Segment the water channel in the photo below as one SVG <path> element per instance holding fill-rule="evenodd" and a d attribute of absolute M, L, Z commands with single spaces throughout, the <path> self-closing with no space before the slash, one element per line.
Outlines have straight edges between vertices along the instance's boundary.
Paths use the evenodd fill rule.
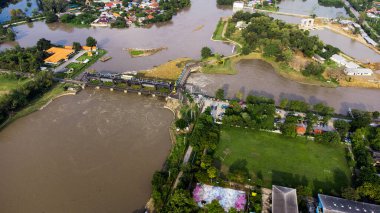
<path fill-rule="evenodd" d="M 206 75 L 198 73 L 192 74 L 187 83 L 193 84 L 201 89 L 203 93 L 213 96 L 218 88 L 224 88 L 228 97 L 233 98 L 238 91 L 241 91 L 243 95 L 253 94 L 272 98 L 279 103 L 280 99 L 285 98 L 293 100 L 302 100 L 312 104 L 323 102 L 335 108 L 337 112 L 346 114 L 348 108 L 352 108 L 372 111 L 376 110 L 380 110 L 380 89 L 350 88 L 343 87 L 333 88 L 328 88 L 310 85 L 302 84 L 296 82 L 285 78 L 277 74 L 271 65 L 261 60 L 242 60 L 235 66 L 239 72 L 235 75 Z"/>

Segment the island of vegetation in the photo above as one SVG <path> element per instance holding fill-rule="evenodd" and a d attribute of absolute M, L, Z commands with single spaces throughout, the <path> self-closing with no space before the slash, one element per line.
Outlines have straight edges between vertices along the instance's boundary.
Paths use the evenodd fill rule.
<path fill-rule="evenodd" d="M 208 73 L 236 74 L 235 64 L 242 59 L 261 59 L 271 64 L 280 75 L 302 83 L 329 87 L 344 86 L 367 87 L 378 88 L 377 82 L 380 76 L 372 71 L 367 71 L 372 75 L 366 76 L 347 75 L 347 68 L 340 63 L 342 62 L 335 60 L 338 58 L 347 63 L 352 60 L 338 49 L 330 45 L 325 45 L 315 36 L 310 36 L 309 32 L 298 28 L 296 25 L 288 24 L 259 13 L 246 13 L 239 11 L 233 15 L 231 19 L 221 19 L 217 26 L 213 36 L 213 40 L 220 40 L 232 43 L 237 51 L 236 55 L 228 57 L 221 57 L 213 53 L 202 55 L 204 64 L 201 72 Z M 370 65 L 350 62 L 359 70 L 369 70 Z"/>
<path fill-rule="evenodd" d="M 123 50 L 128 51 L 128 52 L 131 56 L 132 57 L 141 57 L 150 56 L 155 54 L 161 51 L 166 50 L 167 50 L 167 47 L 161 47 L 159 48 L 146 49 L 134 48 L 126 48 Z"/>

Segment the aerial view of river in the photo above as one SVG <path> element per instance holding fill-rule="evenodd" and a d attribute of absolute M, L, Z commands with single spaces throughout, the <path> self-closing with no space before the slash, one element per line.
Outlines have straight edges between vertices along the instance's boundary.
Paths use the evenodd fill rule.
<path fill-rule="evenodd" d="M 314 14 L 318 16 L 319 17 L 334 18 L 341 17 L 348 17 L 348 15 L 345 10 L 344 8 L 327 7 L 319 5 L 317 0 L 282 0 L 276 5 L 279 7 L 279 11 L 282 12 L 288 13 L 292 13 L 304 15 L 310 15 Z"/>
<path fill-rule="evenodd" d="M 31 16 L 34 10 L 37 10 L 38 12 L 38 7 L 37 0 L 30 0 L 30 7 L 28 7 L 28 1 L 26 0 L 22 0 L 15 4 L 9 4 L 9 6 L 5 8 L 3 8 L 0 12 L 0 23 L 2 23 L 10 20 L 11 18 L 10 11 L 13 9 L 19 9 L 23 11 L 27 16 Z"/>
<path fill-rule="evenodd" d="M 346 114 L 348 108 L 353 108 L 371 111 L 380 110 L 380 89 L 351 88 L 343 87 L 333 88 L 329 88 L 311 85 L 302 84 L 285 78 L 277 74 L 271 65 L 261 60 L 242 60 L 235 66 L 239 72 L 235 75 L 217 75 L 219 74 L 208 75 L 197 73 L 190 76 L 188 83 L 197 86 L 204 93 L 213 96 L 218 88 L 224 88 L 228 97 L 233 98 L 239 90 L 245 95 L 251 94 L 269 97 L 274 99 L 278 104 L 281 98 L 287 98 L 293 100 L 302 100 L 313 104 L 321 102 L 326 103 L 336 109 L 336 112 Z"/>
<path fill-rule="evenodd" d="M 116 93 L 87 89 L 75 96 L 68 96 L 60 98 L 53 102 L 44 109 L 16 121 L 0 132 L 0 169 L 1 173 L 0 186 L 0 212 L 52 212 L 59 213 L 76 212 L 80 213 L 109 212 L 131 212 L 142 209 L 149 198 L 151 191 L 151 186 L 150 182 L 154 172 L 161 169 L 171 146 L 168 128 L 173 118 L 172 112 L 163 108 L 164 102 L 150 97 L 139 96 L 135 94 Z"/>

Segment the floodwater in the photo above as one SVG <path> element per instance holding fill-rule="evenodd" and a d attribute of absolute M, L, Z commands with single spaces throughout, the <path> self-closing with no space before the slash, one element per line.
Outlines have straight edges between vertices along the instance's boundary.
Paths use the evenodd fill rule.
<path fill-rule="evenodd" d="M 26 212 L 30 213 L 39 212 L 74 212 L 82 213 L 111 212 L 140 212 L 149 198 L 151 191 L 151 181 L 154 171 L 161 169 L 171 146 L 168 128 L 173 118 L 172 112 L 163 108 L 164 102 L 150 97 L 146 97 L 130 94 L 117 93 L 87 89 L 75 96 L 65 96 L 53 102 L 46 108 L 16 121 L 0 132 L 0 212 Z"/>
<path fill-rule="evenodd" d="M 380 90 L 376 89 L 354 88 L 341 87 L 335 88 L 329 88 L 303 84 L 287 79 L 277 74 L 271 65 L 261 60 L 242 60 L 237 65 L 238 74 L 234 75 L 208 75 L 197 73 L 190 76 L 188 83 L 197 86 L 203 92 L 209 95 L 214 96 L 216 89 L 223 88 L 227 92 L 227 96 L 231 98 L 235 97 L 235 95 L 239 90 L 245 96 L 249 94 L 253 94 L 273 98 L 278 104 L 281 98 L 287 98 L 293 100 L 302 100 L 313 104 L 321 102 L 325 103 L 335 108 L 337 112 L 345 114 L 349 108 L 361 109 L 371 111 L 380 110 Z"/>
<path fill-rule="evenodd" d="M 34 46 L 38 40 L 43 37 L 50 40 L 54 43 L 64 45 L 72 44 L 75 40 L 84 44 L 87 37 L 92 36 L 97 39 L 100 47 L 107 50 L 112 59 L 106 62 L 98 62 L 91 67 L 98 71 L 121 72 L 147 69 L 177 58 L 184 57 L 199 59 L 202 47 L 206 46 L 211 47 L 212 51 L 227 55 L 232 55 L 232 46 L 221 42 L 214 42 L 210 40 L 219 18 L 232 15 L 231 7 L 217 7 L 215 1 L 211 0 L 206 1 L 198 0 L 193 0 L 190 8 L 178 13 L 171 22 L 154 25 L 149 28 L 114 29 L 104 28 L 78 28 L 66 24 L 56 23 L 47 25 L 43 22 L 37 22 L 27 25 L 18 26 L 13 28 L 17 34 L 16 42 L 0 44 L 0 50 L 14 46 L 17 42 L 20 46 Z M 380 62 L 380 56 L 375 52 L 360 43 L 340 35 L 332 36 L 322 36 L 322 40 L 327 43 L 330 43 L 345 51 L 346 54 L 358 57 L 359 60 L 375 62 Z M 147 57 L 132 58 L 123 48 L 158 48 L 160 47 L 167 47 L 168 49 L 151 56 Z M 292 17 L 273 15 L 275 17 L 291 23 L 300 23 L 298 18 Z M 333 33 L 323 29 L 323 34 Z M 348 41 L 351 45 L 347 46 Z"/>
<path fill-rule="evenodd" d="M 9 6 L 5 8 L 3 8 L 0 12 L 0 23 L 2 23 L 10 20 L 11 19 L 10 12 L 13 9 L 21 9 L 27 16 L 31 16 L 33 11 L 34 10 L 38 10 L 38 7 L 37 0 L 30 0 L 29 2 L 31 3 L 31 7 L 28 7 L 27 5 L 28 1 L 26 0 L 21 0 L 21 1 L 15 4 L 9 4 Z"/>
<path fill-rule="evenodd" d="M 292 13 L 306 15 L 310 15 L 314 14 L 320 17 L 332 18 L 343 17 L 348 17 L 348 15 L 345 10 L 344 8 L 327 7 L 319 5 L 317 0 L 282 0 L 278 3 L 279 11 L 281 12 Z"/>
<path fill-rule="evenodd" d="M 112 59 L 107 62 L 98 62 L 92 67 L 98 71 L 123 72 L 150 68 L 180 57 L 190 57 L 199 60 L 202 47 L 207 46 L 216 52 L 226 55 L 232 54 L 232 46 L 219 42 L 214 42 L 210 39 L 214 31 L 220 17 L 232 15 L 231 9 L 217 9 L 216 2 L 212 0 L 205 1 L 201 0 L 193 0 L 191 8 L 186 9 L 174 16 L 171 22 L 155 25 L 148 28 L 114 29 L 106 28 L 76 28 L 66 24 L 55 23 L 47 25 L 43 22 L 36 22 L 29 26 L 24 25 L 13 27 L 17 34 L 16 41 L 22 46 L 34 46 L 38 40 L 43 37 L 50 40 L 54 43 L 64 45 L 77 41 L 83 44 L 88 36 L 92 36 L 97 39 L 100 47 L 107 50 Z M 161 47 L 167 47 L 168 49 L 148 57 L 133 58 L 122 48 L 158 48 Z M 9 48 L 9 43 L 2 47 L 3 48 Z"/>

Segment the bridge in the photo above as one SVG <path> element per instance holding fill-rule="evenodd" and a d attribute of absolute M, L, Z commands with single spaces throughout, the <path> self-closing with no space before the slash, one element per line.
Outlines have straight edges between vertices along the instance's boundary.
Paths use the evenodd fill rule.
<path fill-rule="evenodd" d="M 283 12 L 277 11 L 273 11 L 265 10 L 255 9 L 255 11 L 263 13 L 268 13 L 280 15 L 289 16 L 297 17 L 302 18 L 309 18 L 312 16 L 308 15 L 305 15 L 293 13 Z M 327 19 L 331 19 L 332 18 L 318 16 L 318 17 L 315 18 Z"/>
<path fill-rule="evenodd" d="M 176 87 L 179 88 L 183 88 L 186 83 L 187 80 L 193 70 L 199 67 L 199 63 L 189 63 L 191 64 L 186 64 L 182 71 L 182 72 L 176 82 Z"/>

